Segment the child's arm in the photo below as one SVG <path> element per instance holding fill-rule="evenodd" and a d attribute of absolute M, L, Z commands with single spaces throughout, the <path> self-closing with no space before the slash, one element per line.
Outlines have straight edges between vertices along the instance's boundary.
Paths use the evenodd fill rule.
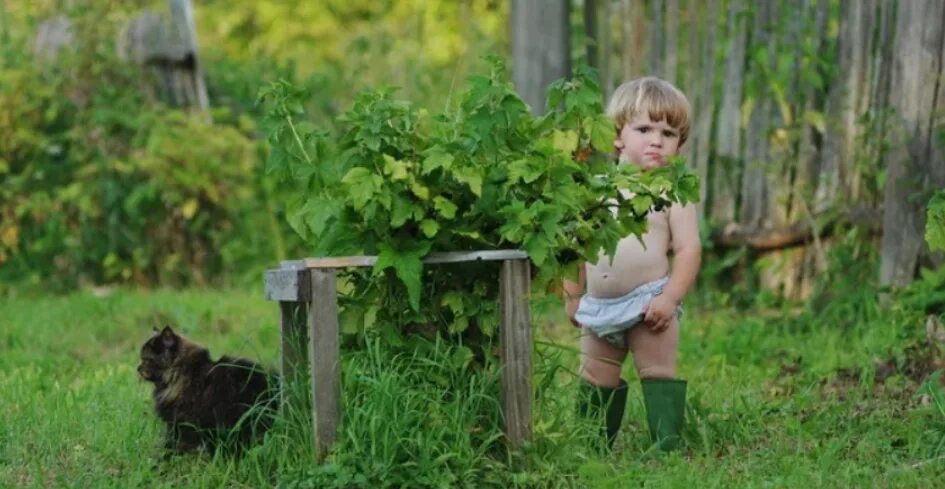
<path fill-rule="evenodd" d="M 565 304 L 567 316 L 575 327 L 581 327 L 581 325 L 575 321 L 574 317 L 578 307 L 580 299 L 584 292 L 586 281 L 586 275 L 585 264 L 581 263 L 579 266 L 578 283 L 565 279 L 563 285 Z"/>
<path fill-rule="evenodd" d="M 669 209 L 669 224 L 673 253 L 670 278 L 662 293 L 654 298 L 647 307 L 646 314 L 644 320 L 652 330 L 658 332 L 666 329 L 671 323 L 676 313 L 676 308 L 682 301 L 688 291 L 695 282 L 701 263 L 701 245 L 698 226 L 698 219 L 696 206 L 691 204 L 686 206 L 674 205 Z"/>

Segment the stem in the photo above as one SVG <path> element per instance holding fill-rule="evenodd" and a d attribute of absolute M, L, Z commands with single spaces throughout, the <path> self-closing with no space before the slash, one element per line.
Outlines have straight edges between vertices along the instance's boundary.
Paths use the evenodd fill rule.
<path fill-rule="evenodd" d="M 286 119 L 288 123 L 296 142 L 298 145 L 307 163 L 311 164 L 313 163 L 306 151 L 298 133 L 293 122 L 291 115 L 286 115 Z"/>

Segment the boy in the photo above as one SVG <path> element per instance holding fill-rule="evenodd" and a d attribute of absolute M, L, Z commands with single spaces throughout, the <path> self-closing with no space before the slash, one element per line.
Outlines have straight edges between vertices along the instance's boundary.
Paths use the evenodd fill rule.
<path fill-rule="evenodd" d="M 565 280 L 566 310 L 574 326 L 581 327 L 582 378 L 581 415 L 603 417 L 606 425 L 601 429 L 611 447 L 620 426 L 627 397 L 627 383 L 620 378 L 621 366 L 630 350 L 640 378 L 651 436 L 662 450 L 672 450 L 678 446 L 685 404 L 685 381 L 676 379 L 676 362 L 679 332 L 678 316 L 683 298 L 695 280 L 701 262 L 701 247 L 695 206 L 675 204 L 665 211 L 649 213 L 647 233 L 642 237 L 644 245 L 633 235 L 621 240 L 613 257 L 601 256 L 598 262 L 582 264 L 578 283 Z M 619 132 L 615 144 L 620 164 L 636 164 L 645 170 L 664 166 L 686 141 L 690 125 L 689 104 L 685 96 L 671 84 L 653 76 L 623 83 L 614 93 L 607 107 L 607 114 L 614 119 Z"/>

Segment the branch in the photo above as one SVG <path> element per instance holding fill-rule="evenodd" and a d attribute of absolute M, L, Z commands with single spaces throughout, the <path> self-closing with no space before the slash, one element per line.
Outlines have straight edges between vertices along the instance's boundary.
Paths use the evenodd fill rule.
<path fill-rule="evenodd" d="M 865 228 L 874 234 L 881 231 L 881 214 L 879 210 L 866 207 L 857 207 L 837 213 L 824 212 L 799 222 L 775 228 L 747 228 L 736 222 L 730 222 L 714 228 L 711 233 L 711 240 L 717 248 L 732 248 L 745 246 L 761 251 L 782 249 L 806 243 L 818 237 L 825 237 L 831 235 L 839 225 L 851 225 Z M 815 222 L 824 222 L 820 229 L 814 229 Z"/>

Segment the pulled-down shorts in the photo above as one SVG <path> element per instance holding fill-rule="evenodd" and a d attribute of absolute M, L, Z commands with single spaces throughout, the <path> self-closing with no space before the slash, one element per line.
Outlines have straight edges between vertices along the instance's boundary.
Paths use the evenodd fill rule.
<path fill-rule="evenodd" d="M 659 279 L 640 285 L 624 296 L 609 298 L 593 297 L 587 294 L 581 297 L 575 316 L 575 320 L 588 330 L 617 348 L 622 349 L 627 349 L 626 332 L 641 321 L 644 316 L 644 310 L 648 303 L 656 296 L 661 294 L 670 277 L 666 276 Z M 677 306 L 677 317 L 681 316 L 683 307 Z"/>

